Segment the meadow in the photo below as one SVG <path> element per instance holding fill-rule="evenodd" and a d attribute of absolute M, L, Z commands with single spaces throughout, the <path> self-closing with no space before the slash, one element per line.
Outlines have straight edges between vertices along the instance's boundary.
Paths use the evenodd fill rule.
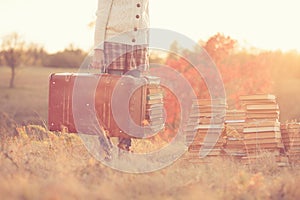
<path fill-rule="evenodd" d="M 49 77 L 51 73 L 68 71 L 72 72 L 76 72 L 76 69 L 62 69 L 56 68 L 34 67 L 20 67 L 17 71 L 15 83 L 16 87 L 11 89 L 8 87 L 10 76 L 10 68 L 6 67 L 0 67 L 0 91 L 1 89 L 0 98 L 0 110 L 9 114 L 16 122 L 25 124 L 32 123 L 36 124 L 36 123 L 40 124 L 47 119 L 48 111 L 48 91 Z"/>
<path fill-rule="evenodd" d="M 7 199 L 147 199 L 300 199 L 300 191 L 298 187 L 300 183 L 300 175 L 299 168 L 293 167 L 278 167 L 272 159 L 267 157 L 259 163 L 247 166 L 229 158 L 220 158 L 208 159 L 206 163 L 188 162 L 184 156 L 169 166 L 161 170 L 150 173 L 140 174 L 134 174 L 119 172 L 103 165 L 89 154 L 81 140 L 77 135 L 72 134 L 48 131 L 46 123 L 47 119 L 48 87 L 49 75 L 54 72 L 77 71 L 73 69 L 58 69 L 35 67 L 20 68 L 17 73 L 16 88 L 8 90 L 9 74 L 9 68 L 0 67 L 0 133 L 1 137 L 0 150 L 0 199 Z M 136 146 L 140 148 L 150 144 L 146 141 L 141 141 Z M 10 136 L 16 134 L 15 138 Z"/>

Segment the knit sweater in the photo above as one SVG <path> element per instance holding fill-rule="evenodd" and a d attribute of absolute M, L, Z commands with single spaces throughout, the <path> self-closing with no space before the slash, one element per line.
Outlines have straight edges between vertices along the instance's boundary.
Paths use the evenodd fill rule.
<path fill-rule="evenodd" d="M 95 40 L 95 49 L 103 49 L 103 42 L 107 41 L 110 42 L 115 42 L 124 44 L 135 45 L 139 45 L 148 44 L 149 20 L 148 4 L 148 0 L 98 0 L 98 8 L 96 13 Z"/>

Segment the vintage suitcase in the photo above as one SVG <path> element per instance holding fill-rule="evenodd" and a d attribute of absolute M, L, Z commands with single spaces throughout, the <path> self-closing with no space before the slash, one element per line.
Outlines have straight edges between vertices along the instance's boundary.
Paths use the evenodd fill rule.
<path fill-rule="evenodd" d="M 136 126 L 134 132 L 138 132 L 145 122 L 147 99 L 147 78 L 137 78 L 130 76 L 123 76 L 106 74 L 74 73 L 55 73 L 50 75 L 49 90 L 49 97 L 48 120 L 49 130 L 54 131 L 60 131 L 67 128 L 67 131 L 77 133 L 79 128 L 87 132 L 85 134 L 96 134 L 95 131 L 90 131 L 97 122 L 107 130 L 110 137 L 116 137 L 131 138 L 138 135 L 130 135 L 126 134 L 127 130 L 121 129 L 120 123 L 126 126 L 128 119 L 124 113 L 128 112 Z M 129 108 L 123 105 L 129 96 L 128 103 Z M 118 122 L 115 121 L 117 116 Z M 114 110 L 112 107 L 114 104 Z"/>

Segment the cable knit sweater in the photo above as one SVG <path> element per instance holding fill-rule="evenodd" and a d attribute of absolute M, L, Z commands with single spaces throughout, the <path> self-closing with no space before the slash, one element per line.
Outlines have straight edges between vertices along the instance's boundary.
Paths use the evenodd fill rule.
<path fill-rule="evenodd" d="M 98 0 L 98 8 L 96 13 L 97 19 L 96 18 L 95 35 L 95 49 L 103 49 L 103 42 L 106 41 L 132 45 L 139 45 L 148 44 L 149 13 L 148 12 L 148 0 Z"/>

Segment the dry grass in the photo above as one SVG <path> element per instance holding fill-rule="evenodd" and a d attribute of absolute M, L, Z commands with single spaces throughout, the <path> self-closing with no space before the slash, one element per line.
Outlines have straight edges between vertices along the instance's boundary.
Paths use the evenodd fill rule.
<path fill-rule="evenodd" d="M 246 166 L 234 161 L 220 158 L 211 159 L 208 164 L 187 163 L 184 157 L 180 159 L 170 166 L 164 169 L 155 172 L 143 174 L 135 174 L 123 173 L 109 168 L 94 159 L 87 151 L 78 136 L 73 134 L 48 132 L 44 127 L 31 125 L 26 127 L 18 128 L 19 136 L 5 138 L 1 140 L 0 163 L 0 189 L 1 199 L 200 199 L 296 199 L 300 197 L 300 192 L 297 187 L 300 183 L 300 174 L 297 169 L 277 167 L 274 171 L 274 166 L 265 164 L 253 166 Z"/>

